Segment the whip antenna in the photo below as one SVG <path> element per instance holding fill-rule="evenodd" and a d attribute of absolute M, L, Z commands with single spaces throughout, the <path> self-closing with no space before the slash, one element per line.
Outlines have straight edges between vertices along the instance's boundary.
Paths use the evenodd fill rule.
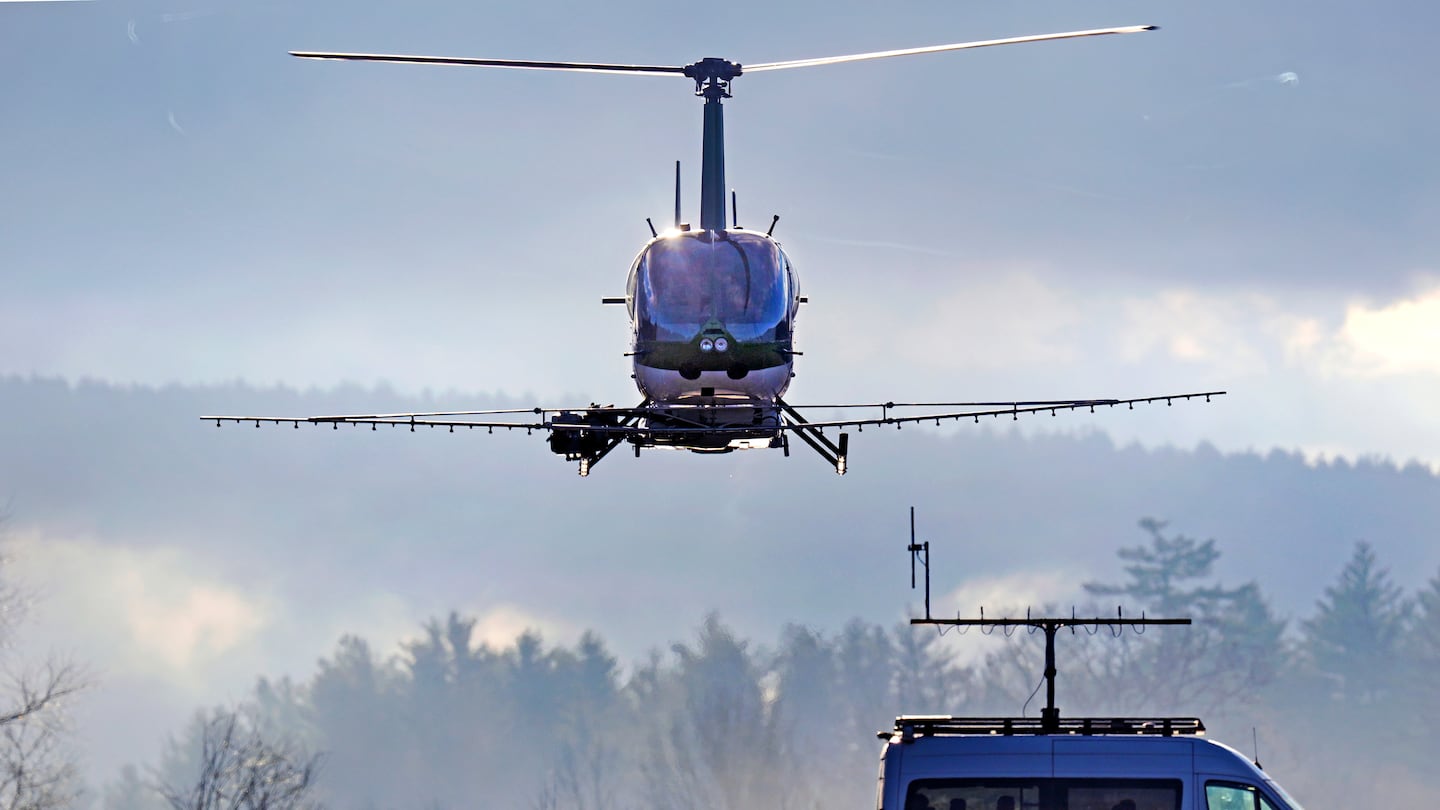
<path fill-rule="evenodd" d="M 674 212 L 674 228 L 678 230 L 681 224 L 681 162 L 677 159 L 675 167 L 675 189 Z"/>
<path fill-rule="evenodd" d="M 924 594 L 925 619 L 931 619 L 930 603 L 929 543 L 917 544 L 915 540 L 915 508 L 910 506 L 910 542 L 907 548 L 910 554 L 911 570 L 911 587 L 913 591 L 916 586 L 916 565 L 917 559 L 925 571 Z"/>

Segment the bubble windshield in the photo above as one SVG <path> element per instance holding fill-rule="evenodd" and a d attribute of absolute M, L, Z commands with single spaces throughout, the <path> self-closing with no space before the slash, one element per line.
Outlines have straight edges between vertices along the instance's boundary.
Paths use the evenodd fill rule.
<path fill-rule="evenodd" d="M 633 280 L 635 314 L 641 338 L 688 342 L 708 325 L 719 324 L 738 340 L 788 339 L 791 278 L 787 260 L 774 241 L 756 232 L 703 232 L 685 233 L 652 242 L 636 261 Z"/>

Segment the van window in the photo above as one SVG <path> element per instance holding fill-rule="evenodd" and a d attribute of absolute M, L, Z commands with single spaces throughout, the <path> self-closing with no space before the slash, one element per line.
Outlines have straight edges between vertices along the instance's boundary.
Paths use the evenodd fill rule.
<path fill-rule="evenodd" d="M 904 810 L 1180 810 L 1183 783 L 1179 780 L 1133 779 L 937 779 L 913 781 L 909 786 Z"/>
<path fill-rule="evenodd" d="M 1212 781 L 1206 783 L 1206 801 L 1208 810 L 1276 810 L 1275 806 L 1254 786 L 1241 783 L 1219 782 Z"/>

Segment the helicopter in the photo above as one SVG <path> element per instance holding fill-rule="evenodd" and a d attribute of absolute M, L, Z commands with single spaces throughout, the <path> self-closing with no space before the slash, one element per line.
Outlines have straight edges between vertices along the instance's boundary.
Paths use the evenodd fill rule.
<path fill-rule="evenodd" d="M 792 405 L 783 398 L 795 373 L 794 329 L 803 297 L 793 264 L 774 236 L 777 215 L 764 231 L 740 227 L 732 191 L 727 222 L 723 101 L 732 97 L 732 81 L 746 74 L 1005 45 L 1155 31 L 1158 26 L 1138 25 L 1014 37 L 788 61 L 744 64 L 710 56 L 687 65 L 649 65 L 305 51 L 289 52 L 298 58 L 682 77 L 693 81 L 695 95 L 703 100 L 700 212 L 698 229 L 681 220 L 680 168 L 676 166 L 674 224 L 662 232 L 647 218 L 651 235 L 631 265 L 624 296 L 603 298 L 602 303 L 626 306 L 631 326 L 632 377 L 642 399 L 635 407 L 600 406 L 314 416 L 201 416 L 205 421 L 263 424 L 393 427 L 544 432 L 552 452 L 578 464 L 581 477 L 621 444 L 631 444 L 636 456 L 645 448 L 676 448 L 701 453 L 727 453 L 738 449 L 777 448 L 789 456 L 791 436 L 799 438 L 842 475 L 848 470 L 849 429 L 992 418 L 1142 404 L 1221 396 L 1224 390 L 1128 398 L 955 402 L 894 402 L 830 405 Z M 808 419 L 805 410 L 842 413 L 837 419 Z"/>

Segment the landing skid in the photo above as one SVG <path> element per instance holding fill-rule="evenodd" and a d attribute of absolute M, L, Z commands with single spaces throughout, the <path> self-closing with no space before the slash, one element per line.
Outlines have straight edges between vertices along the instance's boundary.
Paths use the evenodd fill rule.
<path fill-rule="evenodd" d="M 623 443 L 630 442 L 637 458 L 646 447 L 673 447 L 706 454 L 727 453 L 737 449 L 728 443 L 739 438 L 755 441 L 769 439 L 763 446 L 783 448 L 785 456 L 789 456 L 789 434 L 795 434 L 831 465 L 839 475 L 847 470 L 848 433 L 840 433 L 837 443 L 826 436 L 821 428 L 813 425 L 791 406 L 777 398 L 776 405 L 785 418 L 783 424 L 766 428 L 708 427 L 677 418 L 674 428 L 655 427 L 656 420 L 675 418 L 653 408 L 649 399 L 628 410 L 596 406 L 586 410 L 559 413 L 551 421 L 549 443 L 552 452 L 578 464 L 579 476 L 588 476 L 592 468 Z"/>
<path fill-rule="evenodd" d="M 848 433 L 840 432 L 838 443 L 831 441 L 820 428 L 812 426 L 798 411 L 777 397 L 776 402 L 785 416 L 791 432 L 798 436 L 822 457 L 833 466 L 837 474 L 844 475 L 847 469 L 848 443 Z M 785 456 L 789 455 L 788 436 L 783 444 Z"/>

